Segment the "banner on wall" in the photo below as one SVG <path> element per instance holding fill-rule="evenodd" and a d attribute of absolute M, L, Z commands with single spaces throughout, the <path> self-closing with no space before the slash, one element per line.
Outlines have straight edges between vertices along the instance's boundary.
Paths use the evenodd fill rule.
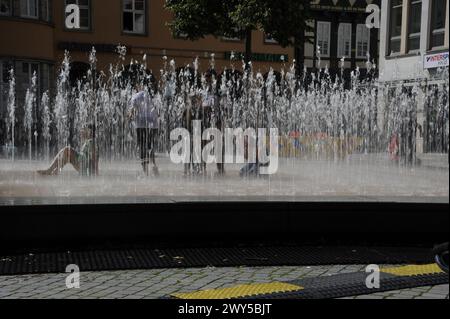
<path fill-rule="evenodd" d="M 424 69 L 438 68 L 441 67 L 449 66 L 449 52 L 444 52 L 440 53 L 427 55 L 424 58 Z"/>

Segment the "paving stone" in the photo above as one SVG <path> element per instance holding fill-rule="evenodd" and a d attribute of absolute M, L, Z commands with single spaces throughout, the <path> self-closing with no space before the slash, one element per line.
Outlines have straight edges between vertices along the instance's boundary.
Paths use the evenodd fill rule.
<path fill-rule="evenodd" d="M 255 267 L 215 268 L 211 267 L 200 269 L 172 269 L 100 272 L 81 272 L 81 289 L 66 289 L 65 284 L 65 274 L 47 274 L 28 276 L 12 276 L 0 277 L 0 298 L 51 299 L 61 298 L 70 299 L 95 299 L 99 298 L 110 299 L 139 299 L 143 298 L 150 299 L 159 298 L 177 292 L 189 292 L 204 289 L 223 288 L 252 283 L 264 283 L 274 281 L 287 281 L 318 276 L 328 276 L 332 274 L 356 272 L 365 269 L 364 265 L 337 265 L 333 266 L 295 267 Z M 420 299 L 449 299 L 449 285 L 441 285 L 433 287 L 420 287 L 361 296 L 351 296 L 343 299 L 408 299 L 415 298 Z"/>

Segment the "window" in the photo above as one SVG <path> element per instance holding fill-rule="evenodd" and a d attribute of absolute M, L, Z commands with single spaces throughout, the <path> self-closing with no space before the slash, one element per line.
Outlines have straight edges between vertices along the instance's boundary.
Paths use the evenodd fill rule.
<path fill-rule="evenodd" d="M 330 55 L 330 50 L 329 46 L 330 40 L 330 35 L 331 23 L 329 22 L 318 21 L 317 24 L 317 45 L 320 49 L 321 56 L 325 56 L 326 57 Z"/>
<path fill-rule="evenodd" d="M 66 5 L 72 4 L 76 4 L 79 6 L 80 10 L 80 29 L 87 30 L 91 29 L 91 23 L 90 4 L 90 0 L 66 0 Z"/>
<path fill-rule="evenodd" d="M 186 33 L 181 33 L 177 35 L 176 34 L 175 38 L 178 39 L 186 40 L 188 38 L 188 34 Z"/>
<path fill-rule="evenodd" d="M 6 109 L 6 105 L 9 87 L 9 74 L 11 67 L 11 66 L 8 62 L 0 60 L 0 114 L 2 109 L 4 110 Z"/>
<path fill-rule="evenodd" d="M 24 91 L 31 85 L 31 81 L 34 73 L 36 73 L 38 80 L 39 78 L 39 63 L 22 62 L 22 68 L 23 78 L 24 80 L 21 84 L 19 81 L 19 83 Z"/>
<path fill-rule="evenodd" d="M 40 11 L 40 18 L 45 21 L 50 21 L 51 17 L 50 11 L 49 0 L 40 0 L 40 7 L 39 5 Z"/>
<path fill-rule="evenodd" d="M 6 62 L 2 62 L 0 59 L 0 66 L 1 84 L 8 84 L 9 82 L 9 74 L 11 67 L 12 66 L 8 63 Z"/>
<path fill-rule="evenodd" d="M 265 34 L 264 41 L 265 43 L 270 44 L 278 44 L 278 40 L 277 42 L 270 34 Z"/>
<path fill-rule="evenodd" d="M 3 63 L 0 59 L 0 116 L 4 117 L 6 113 L 6 82 L 3 73 L 4 73 L 3 68 Z M 0 133 L 1 131 L 1 125 L 0 127 Z"/>
<path fill-rule="evenodd" d="M 31 18 L 38 18 L 38 5 L 37 0 L 21 0 L 20 3 L 20 9 L 21 15 L 22 17 Z"/>
<path fill-rule="evenodd" d="M 52 67 L 50 64 L 42 63 L 40 65 L 40 76 L 39 80 L 40 88 L 40 92 L 43 92 L 49 90 L 51 85 L 50 75 L 52 71 Z"/>
<path fill-rule="evenodd" d="M 222 36 L 222 40 L 229 41 L 242 41 L 242 38 L 238 36 Z M 240 33 L 238 28 L 233 28 L 233 30 L 235 34 L 239 34 Z"/>
<path fill-rule="evenodd" d="M 341 23 L 339 24 L 338 33 L 338 57 L 347 57 L 347 58 L 351 57 L 351 52 L 352 25 L 349 23 Z"/>
<path fill-rule="evenodd" d="M 390 27 L 389 38 L 390 36 L 389 48 L 390 54 L 396 53 L 400 52 L 401 44 L 401 36 L 402 20 L 403 0 L 391 0 L 390 21 Z"/>
<path fill-rule="evenodd" d="M 222 36 L 222 40 L 227 41 L 233 41 L 237 42 L 242 41 L 242 39 L 238 37 L 234 37 Z"/>
<path fill-rule="evenodd" d="M 36 74 L 36 92 L 38 96 L 40 96 L 40 78 L 41 74 L 40 69 L 40 64 L 35 62 L 21 62 L 21 68 L 22 74 L 17 74 L 16 82 L 16 86 L 21 93 L 22 91 L 22 96 L 25 97 L 25 92 L 31 87 L 33 75 Z M 35 101 L 39 104 L 39 98 Z M 19 66 L 20 68 L 20 63 Z"/>
<path fill-rule="evenodd" d="M 437 48 L 444 46 L 445 38 L 445 25 L 446 13 L 448 9 L 446 6 L 446 0 L 432 0 L 431 23 L 430 47 L 430 49 Z"/>
<path fill-rule="evenodd" d="M 10 15 L 12 14 L 11 7 L 11 0 L 0 0 L 0 15 Z"/>
<path fill-rule="evenodd" d="M 128 33 L 145 34 L 145 27 L 146 23 L 145 18 L 145 0 L 123 0 L 123 31 Z"/>
<path fill-rule="evenodd" d="M 14 15 L 19 15 L 20 17 L 27 18 L 40 19 L 44 21 L 50 21 L 51 13 L 51 0 L 21 0 L 17 2 L 20 6 L 14 13 Z M 16 2 L 12 0 L 0 0 L 0 16 L 4 15 L 9 16 L 13 15 L 13 5 Z"/>
<path fill-rule="evenodd" d="M 422 0 L 409 0 L 410 2 L 409 16 L 408 27 L 408 51 L 420 50 L 420 44 L 421 22 Z"/>
<path fill-rule="evenodd" d="M 370 50 L 370 29 L 364 24 L 359 24 L 357 25 L 356 36 L 356 57 L 359 58 L 366 58 Z"/>

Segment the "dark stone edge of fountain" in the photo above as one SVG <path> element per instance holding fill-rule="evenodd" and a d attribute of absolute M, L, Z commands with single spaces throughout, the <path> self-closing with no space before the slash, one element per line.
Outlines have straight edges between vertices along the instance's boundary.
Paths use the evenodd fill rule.
<path fill-rule="evenodd" d="M 96 204 L 13 206 L 0 205 L 1 216 L 0 247 L 10 244 L 33 243 L 43 242 L 60 244 L 65 242 L 116 241 L 158 240 L 180 242 L 194 240 L 206 242 L 212 240 L 230 241 L 235 240 L 261 240 L 318 239 L 367 241 L 395 243 L 408 242 L 416 243 L 449 241 L 449 201 L 421 201 L 417 197 L 416 202 L 353 201 L 307 201 L 301 202 L 277 201 L 231 201 L 161 202 L 129 204 Z"/>
<path fill-rule="evenodd" d="M 313 196 L 274 196 L 270 197 L 266 196 L 250 196 L 246 195 L 244 196 L 159 196 L 122 196 L 110 197 L 106 196 L 66 197 L 5 197 L 0 196 L 0 207 L 22 206 L 23 207 L 37 206 L 94 205 L 130 205 L 141 204 L 150 205 L 157 204 L 210 203 L 218 202 L 231 203 L 275 203 L 279 202 L 298 203 L 399 203 L 430 203 L 449 204 L 449 196 L 362 196 Z"/>

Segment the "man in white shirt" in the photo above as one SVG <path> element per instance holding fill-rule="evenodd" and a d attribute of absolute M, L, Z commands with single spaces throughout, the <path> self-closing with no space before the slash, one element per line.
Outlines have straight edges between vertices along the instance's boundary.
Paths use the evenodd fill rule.
<path fill-rule="evenodd" d="M 156 176 L 160 174 L 156 164 L 155 153 L 159 124 L 158 112 L 152 101 L 151 97 L 147 90 L 142 85 L 138 85 L 137 89 L 137 93 L 133 95 L 130 102 L 129 115 L 134 117 L 136 129 L 138 146 L 140 150 L 140 158 L 144 173 L 148 176 L 149 172 L 148 167 L 151 158 L 153 166 L 153 171 Z"/>

